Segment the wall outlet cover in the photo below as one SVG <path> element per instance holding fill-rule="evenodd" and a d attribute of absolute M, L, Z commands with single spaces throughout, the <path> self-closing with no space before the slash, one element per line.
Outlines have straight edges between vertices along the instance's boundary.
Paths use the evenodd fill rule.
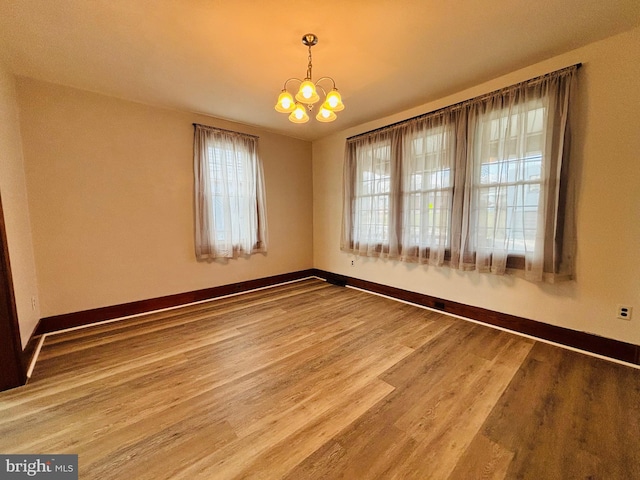
<path fill-rule="evenodd" d="M 620 319 L 627 320 L 631 320 L 632 311 L 632 307 L 631 306 L 623 305 L 618 305 L 617 308 L 617 318 Z"/>

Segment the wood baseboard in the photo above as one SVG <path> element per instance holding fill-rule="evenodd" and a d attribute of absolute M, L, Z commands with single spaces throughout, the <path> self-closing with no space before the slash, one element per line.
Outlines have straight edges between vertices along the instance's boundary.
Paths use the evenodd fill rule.
<path fill-rule="evenodd" d="M 338 285 L 347 285 L 394 298 L 467 318 L 538 338 L 585 351 L 630 363 L 640 365 L 640 346 L 588 333 L 548 324 L 483 308 L 443 299 L 402 289 L 316 269 L 314 269 L 314 275 Z"/>
<path fill-rule="evenodd" d="M 246 291 L 310 277 L 314 275 L 313 269 L 299 271 L 283 274 L 198 290 L 133 302 L 42 318 L 39 323 L 34 335 L 40 335 L 66 329 L 114 319 L 182 305 Z"/>
<path fill-rule="evenodd" d="M 88 325 L 94 323 L 210 299 L 314 276 L 321 278 L 337 285 L 351 286 L 418 305 L 431 308 L 556 343 L 629 363 L 640 365 L 640 346 L 584 332 L 573 330 L 503 313 L 364 280 L 337 274 L 318 269 L 310 269 L 300 271 L 183 293 L 83 311 L 42 318 L 23 353 L 25 365 L 29 365 L 40 335 L 74 327 Z"/>
<path fill-rule="evenodd" d="M 36 351 L 39 342 L 41 338 L 41 334 L 36 334 L 40 324 L 39 322 L 28 341 L 22 352 L 23 362 L 25 374 L 27 374 Z"/>

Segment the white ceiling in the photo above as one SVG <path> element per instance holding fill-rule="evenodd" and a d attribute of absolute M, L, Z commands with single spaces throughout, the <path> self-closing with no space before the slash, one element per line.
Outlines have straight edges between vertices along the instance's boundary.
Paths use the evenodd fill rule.
<path fill-rule="evenodd" d="M 252 0 L 0 0 L 0 51 L 13 73 L 144 103 L 208 114 L 304 139 L 316 139 L 345 128 L 410 108 L 553 56 L 640 25 L 640 0 L 348 0 L 300 1 Z M 313 49 L 314 80 L 326 75 L 334 78 L 347 107 L 332 124 L 322 124 L 313 119 L 305 125 L 294 125 L 272 108 L 286 78 L 305 76 L 307 52 L 300 39 L 308 31 L 317 34 L 320 42 Z"/>

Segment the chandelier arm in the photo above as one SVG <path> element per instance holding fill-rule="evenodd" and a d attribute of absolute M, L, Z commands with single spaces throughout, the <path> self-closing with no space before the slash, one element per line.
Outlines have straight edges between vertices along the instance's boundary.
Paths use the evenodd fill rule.
<path fill-rule="evenodd" d="M 285 90 L 287 89 L 287 85 L 290 81 L 294 80 L 299 82 L 301 83 L 304 81 L 296 77 L 291 77 L 285 81 L 283 86 L 283 90 Z"/>
<path fill-rule="evenodd" d="M 315 82 L 315 84 L 318 88 L 320 86 L 319 83 L 320 82 L 323 80 L 330 80 L 332 83 L 332 89 L 334 89 L 336 88 L 334 79 L 332 77 L 326 76 L 324 77 L 322 77 Z M 323 88 L 323 92 L 324 90 L 326 96 L 326 92 Z M 321 86 L 320 88 L 322 88 Z"/>

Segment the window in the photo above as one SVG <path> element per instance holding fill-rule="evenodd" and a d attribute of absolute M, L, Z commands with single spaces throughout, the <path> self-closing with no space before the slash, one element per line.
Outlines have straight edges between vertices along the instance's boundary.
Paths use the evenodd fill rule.
<path fill-rule="evenodd" d="M 195 193 L 196 215 L 196 255 L 199 260 L 212 260 L 216 258 L 233 258 L 258 252 L 266 252 L 266 223 L 262 167 L 257 154 L 257 137 L 195 124 L 194 143 Z"/>
<path fill-rule="evenodd" d="M 566 275 L 572 267 L 572 204 L 568 192 L 569 178 L 564 160 L 570 93 L 577 65 L 442 110 L 347 140 L 344 177 L 345 181 L 342 250 L 358 255 L 387 256 L 405 261 L 443 265 L 447 260 L 453 268 L 503 274 L 508 267 L 522 269 L 529 280 L 542 280 L 545 275 Z"/>
<path fill-rule="evenodd" d="M 349 198 L 350 214 L 344 216 L 343 232 L 350 232 L 343 239 L 343 249 L 360 255 L 398 257 L 404 260 L 437 263 L 444 259 L 449 240 L 453 194 L 454 148 L 454 133 L 448 116 L 413 125 L 410 131 L 399 129 L 358 139 L 347 144 L 347 156 L 350 160 L 345 165 L 345 193 Z"/>
<path fill-rule="evenodd" d="M 411 261 L 415 260 L 438 264 L 443 262 L 450 242 L 452 214 L 454 158 L 455 147 L 453 143 L 454 133 L 449 119 L 439 116 L 431 121 L 419 123 L 405 135 L 401 167 L 403 173 L 402 192 L 402 258 Z"/>
<path fill-rule="evenodd" d="M 540 193 L 543 152 L 543 133 L 545 125 L 545 107 L 539 106 L 540 100 L 521 106 L 521 111 L 514 113 L 508 109 L 485 115 L 479 119 L 477 127 L 477 153 L 474 157 L 474 170 L 476 174 L 473 182 L 475 205 L 474 212 L 477 216 L 476 237 L 476 249 L 491 252 L 497 249 L 513 254 L 523 255 L 528 251 L 534 251 L 538 226 L 538 215 L 541 197 Z"/>
<path fill-rule="evenodd" d="M 356 245 L 369 244 L 375 251 L 382 251 L 383 246 L 389 246 L 390 198 L 391 189 L 390 179 L 391 147 L 389 141 L 376 141 L 363 148 L 359 149 L 355 185 L 355 214 L 353 240 Z"/>

